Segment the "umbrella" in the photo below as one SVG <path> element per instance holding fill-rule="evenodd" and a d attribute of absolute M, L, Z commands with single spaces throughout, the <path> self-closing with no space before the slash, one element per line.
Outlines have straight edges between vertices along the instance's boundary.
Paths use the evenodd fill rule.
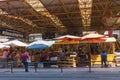
<path fill-rule="evenodd" d="M 116 42 L 116 38 L 112 37 L 107 37 L 102 39 L 105 39 L 105 42 Z"/>
<path fill-rule="evenodd" d="M 27 45 L 27 44 L 22 42 L 18 40 L 14 40 L 7 42 L 6 42 L 2 44 L 14 46 L 26 47 Z"/>
<path fill-rule="evenodd" d="M 10 48 L 10 46 L 2 44 L 0 44 L 0 49 L 5 48 Z"/>
<path fill-rule="evenodd" d="M 48 46 L 44 44 L 34 44 L 27 47 L 32 50 L 37 49 L 41 50 L 44 49 L 48 48 L 50 46 Z"/>
<path fill-rule="evenodd" d="M 77 41 L 81 40 L 81 37 L 77 36 L 69 35 L 66 35 L 62 36 L 54 38 L 54 39 L 59 40 L 61 40 L 66 43 L 63 44 L 66 44 L 67 42 L 68 46 L 68 51 L 70 51 L 70 45 L 71 43 L 74 44 L 71 42 L 75 41 L 76 44 L 77 42 Z"/>
<path fill-rule="evenodd" d="M 54 39 L 59 40 L 67 41 L 72 40 L 80 40 L 82 38 L 78 36 L 69 35 L 65 35 L 63 36 L 62 36 L 54 38 Z"/>
<path fill-rule="evenodd" d="M 39 40 L 34 42 L 33 42 L 28 45 L 29 46 L 35 44 L 42 44 L 46 45 L 50 47 L 51 46 L 56 42 L 54 41 L 47 41 L 43 40 Z"/>
<path fill-rule="evenodd" d="M 92 34 L 88 34 L 80 38 L 83 40 L 93 39 L 104 38 L 107 36 L 96 33 L 90 33 Z"/>
<path fill-rule="evenodd" d="M 55 42 L 56 41 L 47 41 L 43 40 L 39 40 L 34 42 L 33 42 L 28 45 L 27 47 L 30 49 L 45 49 L 52 46 Z"/>
<path fill-rule="evenodd" d="M 106 40 L 104 38 L 107 36 L 96 33 L 90 33 L 92 34 L 88 34 L 80 38 L 82 39 L 80 40 L 87 41 L 90 43 L 102 42 Z"/>

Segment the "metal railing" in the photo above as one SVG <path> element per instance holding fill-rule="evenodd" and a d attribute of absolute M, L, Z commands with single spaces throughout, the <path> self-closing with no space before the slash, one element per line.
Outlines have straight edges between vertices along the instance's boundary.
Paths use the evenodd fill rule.
<path fill-rule="evenodd" d="M 59 65 L 60 72 L 62 73 L 63 71 L 63 65 L 64 63 L 68 63 L 68 61 L 64 61 L 54 62 L 55 61 L 51 62 L 52 61 L 48 62 L 47 61 L 45 62 L 28 62 L 29 64 L 33 64 L 34 66 L 34 71 L 37 72 L 38 64 L 42 64 L 40 63 L 45 64 L 51 65 L 49 64 L 55 64 Z M 13 73 L 13 65 L 16 64 L 22 64 L 22 62 L 0 62 L 0 64 L 5 65 L 10 65 L 10 72 Z M 79 61 L 81 62 L 85 63 L 83 62 L 87 63 L 86 62 L 88 63 L 88 71 L 91 72 L 92 70 L 91 62 L 102 62 L 100 61 L 92 61 L 89 60 L 85 61 Z M 112 61 L 108 61 L 107 60 L 108 66 L 110 62 L 114 62 Z"/>

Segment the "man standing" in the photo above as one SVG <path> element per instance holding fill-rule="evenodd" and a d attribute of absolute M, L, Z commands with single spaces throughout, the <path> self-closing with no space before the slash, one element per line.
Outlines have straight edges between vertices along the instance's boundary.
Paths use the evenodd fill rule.
<path fill-rule="evenodd" d="M 106 60 L 107 62 L 107 54 L 105 50 L 104 49 L 101 53 L 101 67 L 107 67 Z"/>
<path fill-rule="evenodd" d="M 65 61 L 65 52 L 61 50 L 60 53 L 60 59 L 61 61 Z"/>

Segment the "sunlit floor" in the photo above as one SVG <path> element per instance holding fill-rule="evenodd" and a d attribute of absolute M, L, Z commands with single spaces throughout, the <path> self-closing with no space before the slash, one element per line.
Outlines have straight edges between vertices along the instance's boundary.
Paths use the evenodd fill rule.
<path fill-rule="evenodd" d="M 3 80 L 114 80 L 112 79 L 117 80 L 119 80 L 120 78 L 120 67 L 117 67 L 113 68 L 91 68 L 91 72 L 89 72 L 89 68 L 63 68 L 62 72 L 63 71 L 62 73 L 60 68 L 41 68 L 37 69 L 37 72 L 35 72 L 35 70 L 31 68 L 30 67 L 29 72 L 24 72 L 24 69 L 22 68 L 13 69 L 13 73 L 10 72 L 10 69 L 0 69 L 0 79 Z"/>

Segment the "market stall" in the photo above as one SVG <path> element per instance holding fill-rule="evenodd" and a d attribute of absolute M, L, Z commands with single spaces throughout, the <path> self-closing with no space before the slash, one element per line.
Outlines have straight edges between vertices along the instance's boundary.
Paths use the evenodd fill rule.
<path fill-rule="evenodd" d="M 107 37 L 102 39 L 106 40 L 97 44 L 99 47 L 98 51 L 99 49 L 98 53 L 93 52 L 91 55 L 91 59 L 92 63 L 91 61 L 92 66 L 96 65 L 100 65 L 101 64 L 100 60 L 101 62 L 101 58 L 100 54 L 102 50 L 106 50 L 107 52 L 107 64 L 111 66 L 113 66 L 113 65 L 115 61 L 115 54 L 114 56 L 115 49 L 115 45 L 116 39 L 113 37 Z M 95 49 L 94 48 L 94 50 L 95 50 Z M 93 55 L 93 53 L 94 53 L 94 54 Z"/>
<path fill-rule="evenodd" d="M 58 51 L 60 55 L 59 47 L 60 48 L 61 48 L 65 55 L 65 60 L 61 62 L 63 62 L 62 65 L 63 67 L 67 66 L 68 67 L 76 67 L 76 63 L 77 51 L 79 40 L 82 38 L 78 36 L 68 35 L 63 35 L 65 36 L 61 36 L 53 39 L 55 39 L 59 40 L 55 43 L 54 48 L 55 49 L 56 47 L 56 51 Z M 60 62 L 61 61 L 59 56 L 58 58 L 58 62 Z"/>
<path fill-rule="evenodd" d="M 66 54 L 66 59 L 69 63 L 64 64 L 64 66 L 70 66 L 74 67 L 79 66 L 87 66 L 89 65 L 89 61 L 91 61 L 91 65 L 93 66 L 96 65 L 100 65 L 101 63 L 101 59 L 100 54 L 102 50 L 106 50 L 107 51 L 108 59 L 108 64 L 111 65 L 112 65 L 112 61 L 114 60 L 114 54 L 113 54 L 115 50 L 115 43 L 116 39 L 113 37 L 107 37 L 103 35 L 97 34 L 92 34 L 92 35 L 91 37 L 91 33 L 89 37 L 88 34 L 85 38 L 85 36 L 83 37 L 79 40 L 66 40 L 58 41 L 55 43 L 54 48 L 55 50 L 59 50 L 57 49 L 60 48 L 64 49 L 64 50 Z M 77 55 L 71 55 L 75 53 Z M 71 59 L 71 56 L 75 56 L 73 57 Z M 77 66 L 72 66 L 75 64 Z"/>
<path fill-rule="evenodd" d="M 23 65 L 20 64 L 21 60 L 20 57 L 21 59 L 21 54 L 22 52 L 28 50 L 26 49 L 27 45 L 27 44 L 21 41 L 17 40 L 13 40 L 9 41 L 1 44 L 9 46 L 7 58 L 8 63 L 9 62 L 17 62 L 17 64 L 14 64 L 14 67 L 19 67 Z"/>

